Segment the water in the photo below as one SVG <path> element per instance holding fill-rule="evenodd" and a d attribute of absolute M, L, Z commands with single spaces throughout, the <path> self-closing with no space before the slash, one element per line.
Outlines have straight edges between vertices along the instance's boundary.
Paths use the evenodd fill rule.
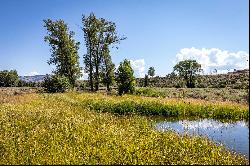
<path fill-rule="evenodd" d="M 191 135 L 196 134 L 203 136 L 207 136 L 209 139 L 214 141 L 215 142 L 223 145 L 230 150 L 245 155 L 249 160 L 249 122 L 242 121 L 230 122 L 221 122 L 216 120 L 210 119 L 187 120 L 172 120 L 174 119 L 169 120 L 165 119 L 165 120 L 160 119 L 162 120 L 157 119 L 156 122 L 155 126 L 158 130 L 163 131 L 171 129 L 181 134 L 186 133 Z"/>

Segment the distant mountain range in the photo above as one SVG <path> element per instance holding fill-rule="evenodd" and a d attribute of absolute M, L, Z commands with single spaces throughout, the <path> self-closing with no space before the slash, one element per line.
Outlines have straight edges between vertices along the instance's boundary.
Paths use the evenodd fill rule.
<path fill-rule="evenodd" d="M 36 75 L 32 76 L 19 76 L 19 79 L 27 82 L 41 82 L 45 79 L 43 78 L 47 75 Z"/>
<path fill-rule="evenodd" d="M 35 75 L 33 76 L 19 76 L 19 79 L 27 82 L 42 82 L 44 79 L 46 75 Z M 233 72 L 229 72 L 226 74 L 218 74 L 217 77 L 219 77 L 225 75 L 229 75 L 234 74 L 232 75 L 239 74 L 249 74 L 249 69 L 245 69 L 243 70 L 237 70 Z M 137 80 L 145 80 L 142 78 L 137 78 Z M 207 76 L 209 76 L 208 74 Z M 162 78 L 164 78 L 163 76 Z"/>

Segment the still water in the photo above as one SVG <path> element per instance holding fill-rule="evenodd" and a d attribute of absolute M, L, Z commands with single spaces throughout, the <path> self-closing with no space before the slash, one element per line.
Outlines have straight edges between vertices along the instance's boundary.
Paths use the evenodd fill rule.
<path fill-rule="evenodd" d="M 161 131 L 170 130 L 168 129 L 173 130 L 181 134 L 186 133 L 191 135 L 196 134 L 203 136 L 207 136 L 209 139 L 214 141 L 215 142 L 223 145 L 230 150 L 245 155 L 249 160 L 249 122 L 244 121 L 228 122 L 221 122 L 216 120 L 210 119 L 187 120 L 167 120 L 157 119 L 155 125 L 156 128 Z"/>

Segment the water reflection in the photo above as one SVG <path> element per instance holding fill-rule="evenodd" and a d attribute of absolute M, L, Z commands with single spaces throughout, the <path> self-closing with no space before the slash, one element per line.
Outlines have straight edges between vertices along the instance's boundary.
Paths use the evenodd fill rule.
<path fill-rule="evenodd" d="M 155 127 L 159 130 L 163 131 L 168 130 L 173 130 L 181 134 L 184 133 L 193 134 L 197 134 L 202 136 L 206 136 L 210 139 L 214 141 L 223 145 L 229 149 L 237 152 L 247 156 L 248 159 L 249 157 L 249 122 L 244 121 L 228 122 L 223 122 L 215 120 L 209 119 L 192 119 L 184 120 L 168 119 L 162 120 L 164 119 L 155 119 L 156 123 L 155 122 Z"/>

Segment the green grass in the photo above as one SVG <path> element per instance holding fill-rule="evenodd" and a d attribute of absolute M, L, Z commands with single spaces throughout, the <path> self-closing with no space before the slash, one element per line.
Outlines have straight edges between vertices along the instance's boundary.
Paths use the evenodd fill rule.
<path fill-rule="evenodd" d="M 44 94 L 36 95 L 26 94 L 21 99 L 14 103 L 10 103 L 6 102 L 0 105 L 0 164 L 211 164 L 219 165 L 224 164 L 249 164 L 248 160 L 242 156 L 234 154 L 204 138 L 200 137 L 181 136 L 173 132 L 160 132 L 155 130 L 147 118 L 137 115 L 133 115 L 121 116 L 110 113 L 99 113 L 95 111 L 91 111 L 88 107 L 83 107 L 82 103 L 88 100 L 98 102 L 108 100 L 128 100 L 127 98 L 135 99 L 131 96 L 126 96 L 121 98 L 111 97 L 106 97 L 100 94 L 83 94 L 70 93 L 66 94 Z"/>
<path fill-rule="evenodd" d="M 74 94 L 76 93 L 69 93 L 66 95 L 57 95 L 57 97 L 66 102 L 71 102 L 66 99 L 71 99 L 73 98 L 79 102 L 77 104 L 83 107 L 89 108 L 99 112 L 108 112 L 120 114 L 128 114 L 153 115 L 159 115 L 169 117 L 177 117 L 181 118 L 190 117 L 209 118 L 220 119 L 239 120 L 248 119 L 249 115 L 248 107 L 245 105 L 235 103 L 221 102 L 211 102 L 202 100 L 182 99 L 167 99 L 157 98 L 143 97 L 131 95 L 117 96 L 109 96 L 101 94 L 96 94 L 86 93 L 79 95 Z"/>

